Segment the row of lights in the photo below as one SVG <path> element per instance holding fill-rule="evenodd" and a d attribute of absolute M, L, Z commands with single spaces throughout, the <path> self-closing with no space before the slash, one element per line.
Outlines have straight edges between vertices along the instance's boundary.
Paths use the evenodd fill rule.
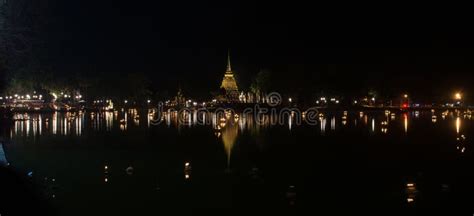
<path fill-rule="evenodd" d="M 102 102 L 108 103 L 113 101 L 109 99 L 107 100 L 103 101 L 105 100 L 96 100 L 92 102 L 96 103 L 104 103 Z M 128 104 L 129 101 L 128 100 L 124 100 L 124 104 Z M 150 102 L 151 104 L 151 100 L 150 100 L 145 101 L 149 104 Z"/>
<path fill-rule="evenodd" d="M 14 99 L 12 98 L 19 99 L 31 99 L 31 96 L 28 94 L 24 96 L 19 96 L 17 93 L 13 96 L 15 97 L 11 96 L 0 97 L 0 100 L 6 99 Z M 454 94 L 454 98 L 457 100 L 462 100 L 462 94 L 458 92 Z M 322 102 L 323 103 L 327 103 L 327 101 L 325 97 L 321 97 L 319 101 L 318 99 L 316 102 L 318 104 Z M 70 98 L 73 96 L 61 92 L 61 95 L 65 98 Z M 330 101 L 339 104 L 340 101 L 335 98 L 331 98 Z M 33 95 L 33 99 L 42 99 L 42 95 L 36 96 L 38 95 Z M 77 99 L 81 99 L 83 95 L 76 95 L 75 98 Z M 403 97 L 408 100 L 408 94 L 404 94 Z M 99 103 L 103 102 L 100 100 L 96 100 L 98 101 L 94 101 L 94 103 Z M 287 100 L 291 103 L 292 103 L 292 99 L 291 97 Z M 375 96 L 370 99 L 374 102 L 375 102 Z M 124 100 L 124 103 L 127 104 L 129 100 Z M 194 102 L 192 105 L 197 106 L 197 102 Z M 359 102 L 356 100 L 354 100 L 354 104 L 356 104 Z M 150 102 L 151 104 L 151 100 L 147 100 L 148 105 Z M 58 97 L 53 93 L 52 95 L 56 98 Z M 186 102 L 190 103 L 193 101 L 189 100 Z M 214 98 L 213 102 L 217 102 Z"/>
<path fill-rule="evenodd" d="M 316 104 L 324 103 L 324 104 L 328 102 L 326 98 L 327 97 L 321 97 L 320 99 L 316 101 Z M 336 104 L 339 104 L 340 102 L 338 99 L 334 98 L 330 98 L 330 100 L 329 98 L 330 102 L 332 102 Z"/>
<path fill-rule="evenodd" d="M 454 94 L 454 98 L 457 100 L 462 100 L 462 96 L 463 97 L 461 93 L 458 92 Z M 318 104 L 321 102 L 326 103 L 327 101 L 325 97 L 321 97 L 319 101 L 318 99 L 316 102 Z M 331 102 L 335 102 L 337 105 L 339 102 L 339 100 L 334 99 L 336 98 L 331 98 L 330 100 Z M 404 94 L 403 97 L 403 98 L 408 99 L 408 94 Z M 372 97 L 371 100 L 373 102 L 375 102 L 376 98 L 374 97 Z M 359 102 L 356 100 L 354 100 L 354 104 L 356 104 Z M 289 100 L 290 104 L 292 101 L 292 100 L 290 97 Z M 365 100 L 367 100 L 366 98 Z"/>
<path fill-rule="evenodd" d="M 33 98 L 34 99 L 42 99 L 43 96 L 41 95 L 36 95 L 30 96 L 29 94 L 22 96 L 24 95 L 20 95 L 16 94 L 13 96 L 9 96 L 1 97 L 0 95 L 0 100 L 18 99 L 25 99 L 29 100 Z"/>

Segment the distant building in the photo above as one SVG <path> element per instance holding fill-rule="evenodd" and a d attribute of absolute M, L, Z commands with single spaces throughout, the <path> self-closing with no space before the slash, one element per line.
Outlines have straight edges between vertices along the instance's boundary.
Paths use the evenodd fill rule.
<path fill-rule="evenodd" d="M 183 93 L 182 92 L 181 88 L 179 88 L 177 94 L 174 98 L 169 105 L 174 106 L 185 106 L 186 104 L 186 98 L 185 98 Z"/>
<path fill-rule="evenodd" d="M 223 95 L 220 99 L 221 102 L 240 102 L 239 97 L 240 95 L 237 83 L 233 72 L 231 68 L 230 54 L 229 52 L 228 57 L 227 68 L 223 79 L 220 88 L 225 90 L 225 95 Z"/>

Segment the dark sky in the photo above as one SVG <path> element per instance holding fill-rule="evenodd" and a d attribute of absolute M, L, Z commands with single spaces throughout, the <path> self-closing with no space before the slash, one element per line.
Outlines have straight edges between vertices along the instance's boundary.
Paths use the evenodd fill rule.
<path fill-rule="evenodd" d="M 288 89 L 307 85 L 344 91 L 358 91 L 368 86 L 410 92 L 414 94 L 434 96 L 456 89 L 468 91 L 473 78 L 473 32 L 467 16 L 456 8 L 440 7 L 432 9 L 424 5 L 416 8 L 412 5 L 333 5 L 266 2 L 262 3 L 235 1 L 206 2 L 202 1 L 109 1 L 75 0 L 71 1 L 59 1 L 51 5 L 51 21 L 48 26 L 48 55 L 53 63 L 65 71 L 77 70 L 93 72 L 100 71 L 119 75 L 132 72 L 144 72 L 153 80 L 154 88 L 158 90 L 168 89 L 172 91 L 180 84 L 194 94 L 205 93 L 217 89 L 225 69 L 227 49 L 231 49 L 233 65 L 244 86 L 248 85 L 250 78 L 261 69 L 268 69 L 288 83 Z"/>

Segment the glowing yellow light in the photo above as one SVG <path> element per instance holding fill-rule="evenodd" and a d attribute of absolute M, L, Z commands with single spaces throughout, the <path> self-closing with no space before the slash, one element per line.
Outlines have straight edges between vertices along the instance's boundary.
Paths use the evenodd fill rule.
<path fill-rule="evenodd" d="M 461 100 L 462 98 L 462 94 L 458 92 L 459 93 L 455 93 L 455 99 L 457 100 Z"/>
<path fill-rule="evenodd" d="M 459 134 L 461 126 L 461 121 L 460 117 L 457 117 L 456 120 L 456 132 Z"/>
<path fill-rule="evenodd" d="M 408 118 L 407 114 L 404 114 L 404 125 L 405 133 L 407 133 L 408 129 Z"/>
<path fill-rule="evenodd" d="M 407 187 L 414 187 L 416 185 L 413 183 L 407 183 Z"/>
<path fill-rule="evenodd" d="M 414 202 L 414 199 L 412 198 L 407 198 L 407 202 L 410 203 Z"/>
<path fill-rule="evenodd" d="M 408 94 L 404 94 L 404 98 L 408 98 Z"/>
<path fill-rule="evenodd" d="M 376 119 L 372 118 L 372 131 L 375 131 L 375 120 Z"/>

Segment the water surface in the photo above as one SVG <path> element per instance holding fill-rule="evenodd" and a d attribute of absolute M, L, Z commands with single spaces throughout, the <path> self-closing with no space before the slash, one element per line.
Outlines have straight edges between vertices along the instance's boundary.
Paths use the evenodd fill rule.
<path fill-rule="evenodd" d="M 357 111 L 341 112 L 323 112 L 316 125 L 298 124 L 291 116 L 281 124 L 271 124 L 271 116 L 264 117 L 263 124 L 259 124 L 254 117 L 243 114 L 221 118 L 214 115 L 205 115 L 210 125 L 200 125 L 196 123 L 196 116 L 191 115 L 184 117 L 190 121 L 179 121 L 176 113 L 165 113 L 161 124 L 155 125 L 147 111 L 125 110 L 113 112 L 89 113 L 19 114 L 10 135 L 12 139 L 5 147 L 6 156 L 12 167 L 25 174 L 30 173 L 44 195 L 58 211 L 60 215 L 146 215 L 150 213 L 162 213 L 163 209 L 225 208 L 242 209 L 281 209 L 308 208 L 315 212 L 351 213 L 373 211 L 380 209 L 386 211 L 421 212 L 437 209 L 461 210 L 470 213 L 474 212 L 473 182 L 474 176 L 472 169 L 473 160 L 471 139 L 473 130 L 471 116 L 460 112 L 410 112 L 400 113 L 378 112 L 365 113 Z"/>

